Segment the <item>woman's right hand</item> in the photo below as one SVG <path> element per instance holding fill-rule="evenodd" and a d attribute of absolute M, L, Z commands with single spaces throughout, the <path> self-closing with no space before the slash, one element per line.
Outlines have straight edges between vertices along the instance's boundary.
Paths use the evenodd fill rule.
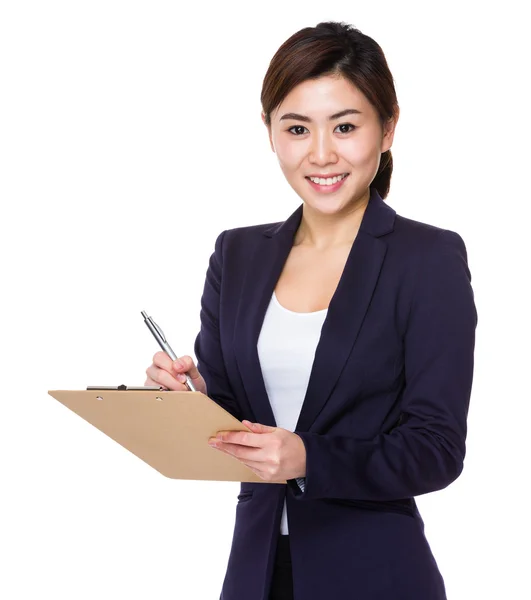
<path fill-rule="evenodd" d="M 190 391 L 185 383 L 186 379 L 184 373 L 187 372 L 197 390 L 207 395 L 206 383 L 198 370 L 191 357 L 186 355 L 179 357 L 174 362 L 164 351 L 158 351 L 153 358 L 153 363 L 146 370 L 147 378 L 143 385 L 148 386 L 162 386 L 169 390 L 176 391 Z M 178 365 L 180 360 L 183 364 L 183 366 Z"/>

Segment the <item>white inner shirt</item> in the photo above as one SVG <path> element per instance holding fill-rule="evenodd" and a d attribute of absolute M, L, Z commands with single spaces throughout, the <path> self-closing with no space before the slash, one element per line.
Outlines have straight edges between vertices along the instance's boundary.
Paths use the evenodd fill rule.
<path fill-rule="evenodd" d="M 274 291 L 264 319 L 257 346 L 261 369 L 266 389 L 277 426 L 293 432 L 296 426 L 306 392 L 314 360 L 316 347 L 320 339 L 321 331 L 328 309 L 307 313 L 295 312 L 284 308 L 278 301 Z M 284 505 L 281 521 L 281 534 L 287 535 L 289 531 L 287 518 L 286 499 Z"/>

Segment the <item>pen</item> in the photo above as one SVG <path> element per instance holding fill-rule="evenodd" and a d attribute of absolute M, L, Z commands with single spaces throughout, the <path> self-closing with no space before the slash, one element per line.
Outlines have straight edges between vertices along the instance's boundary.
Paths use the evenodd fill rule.
<path fill-rule="evenodd" d="M 172 349 L 166 339 L 163 332 L 153 319 L 147 315 L 145 311 L 141 311 L 142 316 L 144 317 L 144 321 L 151 332 L 161 347 L 163 351 L 167 353 L 172 360 L 176 360 L 177 356 Z M 188 373 L 184 373 L 186 380 L 185 384 L 189 389 L 191 391 L 197 391 Z"/>

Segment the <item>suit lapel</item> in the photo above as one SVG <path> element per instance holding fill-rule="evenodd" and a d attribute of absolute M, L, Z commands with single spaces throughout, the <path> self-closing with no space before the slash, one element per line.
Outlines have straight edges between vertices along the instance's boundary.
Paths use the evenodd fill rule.
<path fill-rule="evenodd" d="M 374 290 L 385 256 L 387 244 L 377 237 L 392 230 L 396 212 L 385 203 L 373 189 L 358 233 L 349 254 L 337 288 L 331 300 L 318 343 L 307 389 L 296 429 L 300 431 L 308 431 L 330 396 L 354 345 Z M 257 421 L 266 425 L 277 426 L 274 417 L 265 387 L 258 355 L 257 344 L 264 317 L 274 289 L 293 245 L 293 239 L 302 218 L 302 204 L 286 221 L 265 231 L 256 246 L 245 275 L 236 316 L 234 342 L 235 355 L 245 389 Z"/>
<path fill-rule="evenodd" d="M 337 288 L 330 302 L 327 316 L 324 322 L 316 352 L 305 397 L 296 427 L 300 431 L 308 431 L 329 398 L 355 343 L 374 290 L 385 255 L 387 246 L 383 242 L 360 231 L 354 241 Z"/>
<path fill-rule="evenodd" d="M 274 227 L 261 236 L 249 261 L 243 283 L 236 316 L 233 346 L 239 370 L 247 396 L 257 421 L 265 425 L 276 426 L 274 417 L 265 387 L 258 354 L 257 345 L 260 332 L 271 297 L 293 244 L 293 239 L 301 219 L 302 205 L 282 224 Z"/>

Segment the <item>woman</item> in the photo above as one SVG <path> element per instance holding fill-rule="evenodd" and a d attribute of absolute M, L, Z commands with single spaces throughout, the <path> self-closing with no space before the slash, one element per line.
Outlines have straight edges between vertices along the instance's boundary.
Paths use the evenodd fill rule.
<path fill-rule="evenodd" d="M 344 23 L 327 22 L 297 32 L 277 50 L 264 79 L 261 100 L 271 147 L 289 184 L 304 202 L 285 222 L 230 229 L 219 234 L 209 263 L 201 306 L 201 329 L 194 345 L 197 367 L 188 355 L 175 362 L 159 351 L 148 369 L 146 383 L 184 391 L 183 374 L 186 370 L 198 388 L 245 424 L 252 432 L 223 432 L 213 447 L 236 457 L 261 477 L 265 483 L 242 483 L 230 556 L 221 596 L 223 600 L 307 599 L 438 600 L 446 598 L 444 583 L 426 539 L 414 496 L 445 488 L 461 474 L 465 452 L 466 422 L 472 382 L 476 314 L 464 242 L 457 233 L 401 217 L 382 200 L 388 195 L 392 170 L 391 147 L 399 112 L 394 86 L 383 52 L 375 41 Z"/>

